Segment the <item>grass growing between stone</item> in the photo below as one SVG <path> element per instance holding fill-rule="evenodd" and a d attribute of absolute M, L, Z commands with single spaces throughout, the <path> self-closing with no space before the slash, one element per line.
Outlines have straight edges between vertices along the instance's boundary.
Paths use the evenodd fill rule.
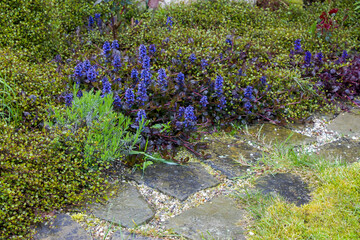
<path fill-rule="evenodd" d="M 296 153 L 294 149 L 286 148 L 276 150 L 270 156 L 263 160 L 265 168 L 272 169 L 269 171 L 280 172 L 293 172 L 308 180 L 312 189 L 311 200 L 308 204 L 297 206 L 277 197 L 265 196 L 258 192 L 246 194 L 246 197 L 239 197 L 241 203 L 246 205 L 254 220 L 249 229 L 251 239 L 356 239 L 360 238 L 359 226 L 360 214 L 359 209 L 360 193 L 359 189 L 360 183 L 360 175 L 359 177 L 360 163 L 355 163 L 350 165 L 339 162 L 330 162 L 316 156 L 304 153 Z"/>

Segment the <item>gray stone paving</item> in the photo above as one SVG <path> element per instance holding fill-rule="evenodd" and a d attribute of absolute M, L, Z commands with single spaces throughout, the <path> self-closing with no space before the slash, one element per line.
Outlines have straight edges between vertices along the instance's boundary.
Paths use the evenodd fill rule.
<path fill-rule="evenodd" d="M 308 203 L 310 200 L 310 192 L 306 183 L 303 182 L 298 176 L 288 173 L 278 173 L 274 175 L 267 175 L 259 178 L 256 182 L 256 187 L 262 191 L 265 194 L 273 193 L 278 194 L 288 201 L 294 203 L 298 206 Z"/>
<path fill-rule="evenodd" d="M 219 196 L 199 206 L 191 208 L 167 220 L 162 226 L 168 229 L 172 229 L 178 234 L 190 239 L 245 239 L 243 225 L 245 212 L 239 208 L 233 200 L 224 196 Z M 177 166 L 162 164 L 154 164 L 147 167 L 144 174 L 140 171 L 135 172 L 131 177 L 139 184 L 144 184 L 174 198 L 184 201 L 190 196 L 201 190 L 217 186 L 220 182 L 203 167 L 200 162 L 191 162 L 182 166 Z M 249 168 L 258 162 L 264 153 L 252 145 L 248 144 L 249 137 L 244 136 L 236 136 L 232 138 L 210 140 L 206 151 L 210 157 L 201 161 L 230 179 L 246 175 Z M 123 184 L 120 188 L 119 192 L 104 205 L 92 205 L 92 213 L 97 217 L 128 228 L 143 224 L 151 220 L 154 216 L 154 212 L 136 188 L 128 184 Z M 341 139 L 321 146 L 317 153 L 330 161 L 337 158 L 352 164 L 360 159 L 360 140 L 355 140 L 350 138 L 360 136 L 360 113 L 345 113 L 339 115 L 328 124 L 327 128 L 345 136 Z M 300 177 L 290 173 L 276 173 L 272 175 L 262 175 L 256 181 L 256 188 L 265 194 L 273 194 L 282 196 L 286 200 L 299 206 L 311 202 L 310 191 L 306 183 L 302 181 Z M 268 124 L 261 126 L 250 127 L 249 132 L 253 135 L 259 134 L 258 138 L 263 139 L 266 144 L 282 143 L 287 140 L 286 146 L 296 146 L 314 143 L 315 139 L 294 132 L 287 128 Z M 44 226 L 40 227 L 35 239 L 91 239 L 87 233 L 75 222 L 68 216 L 60 213 L 54 224 L 58 228 L 51 228 Z M 127 239 L 150 240 L 154 238 L 131 234 L 126 231 L 118 231 L 111 236 L 113 240 Z M 261 140 L 257 143 L 261 145 Z"/>
<path fill-rule="evenodd" d="M 122 184 L 116 195 L 110 199 L 105 205 L 95 204 L 90 207 L 90 212 L 100 219 L 103 219 L 125 227 L 130 228 L 146 223 L 154 217 L 154 212 L 147 203 L 139 192 L 135 187 L 128 184 Z"/>
<path fill-rule="evenodd" d="M 293 146 L 297 146 L 312 143 L 316 141 L 316 139 L 308 137 L 309 136 L 302 135 L 284 127 L 278 126 L 273 124 L 265 123 L 267 124 L 253 126 L 248 129 L 249 133 L 253 135 L 257 135 L 260 139 L 263 139 L 265 143 L 270 144 L 284 144 L 287 146 L 291 145 Z"/>
<path fill-rule="evenodd" d="M 43 224 L 37 229 L 37 233 L 34 237 L 35 240 L 75 240 L 73 239 L 82 240 L 92 240 L 91 236 L 80 226 L 77 222 L 73 221 L 71 217 L 65 214 L 58 214 L 54 221 L 50 226 Z"/>
<path fill-rule="evenodd" d="M 196 240 L 199 239 L 219 239 L 223 240 L 230 239 L 235 240 L 245 239 L 244 235 L 244 230 L 241 226 L 241 222 L 243 219 L 244 211 L 238 208 L 233 200 L 228 197 L 222 196 L 195 208 L 190 209 L 177 216 L 170 219 L 166 222 L 165 226 L 171 229 L 185 237 Z"/>
<path fill-rule="evenodd" d="M 143 183 L 148 186 L 156 189 L 161 192 L 176 198 L 182 201 L 186 199 L 191 195 L 201 190 L 208 188 L 213 187 L 219 184 L 220 182 L 206 171 L 201 165 L 200 163 L 189 163 L 189 164 L 178 166 L 180 165 L 154 164 L 146 168 L 144 175 L 139 171 L 135 173 L 134 178 L 138 183 Z"/>
<path fill-rule="evenodd" d="M 349 113 L 341 113 L 328 125 L 328 129 L 339 133 L 340 134 L 347 136 L 353 137 L 360 137 L 360 114 L 351 113 L 351 112 Z"/>

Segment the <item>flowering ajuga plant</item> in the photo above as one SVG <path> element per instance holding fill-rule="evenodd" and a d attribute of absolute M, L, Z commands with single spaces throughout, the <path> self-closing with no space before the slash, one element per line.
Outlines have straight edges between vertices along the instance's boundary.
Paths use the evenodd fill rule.
<path fill-rule="evenodd" d="M 114 40 L 111 45 L 111 48 L 114 49 L 119 49 L 119 45 L 117 40 Z"/>
<path fill-rule="evenodd" d="M 204 107 L 206 107 L 209 103 L 207 98 L 208 97 L 204 95 L 204 97 L 203 95 L 200 101 L 200 104 Z"/>
<path fill-rule="evenodd" d="M 134 93 L 132 88 L 128 88 L 125 93 L 126 104 L 127 104 L 129 108 L 131 108 L 135 102 L 135 98 Z"/>
<path fill-rule="evenodd" d="M 141 44 L 139 47 L 139 61 L 141 64 L 143 60 L 147 55 L 147 50 L 145 45 Z"/>
<path fill-rule="evenodd" d="M 301 39 L 296 39 L 294 45 L 294 49 L 295 53 L 302 53 L 303 51 L 301 44 Z"/>
<path fill-rule="evenodd" d="M 166 24 L 168 28 L 169 32 L 170 31 L 173 29 L 171 28 L 173 25 L 172 17 L 168 16 L 167 19 Z"/>
<path fill-rule="evenodd" d="M 98 27 L 100 28 L 102 24 L 101 15 L 102 14 L 96 13 L 95 16 L 94 16 Z"/>
<path fill-rule="evenodd" d="M 136 121 L 138 123 L 145 120 L 146 119 L 146 115 L 145 110 L 141 109 L 137 112 L 137 116 Z"/>
<path fill-rule="evenodd" d="M 94 67 L 92 67 L 86 72 L 87 80 L 90 82 L 95 82 L 97 77 L 97 73 Z"/>
<path fill-rule="evenodd" d="M 148 97 L 147 92 L 146 85 L 144 81 L 141 81 L 138 85 L 137 100 L 139 100 L 140 104 L 140 105 L 144 105 L 144 104 L 147 100 Z"/>
<path fill-rule="evenodd" d="M 153 44 L 152 43 L 149 47 L 149 54 L 154 55 L 156 51 L 156 46 Z"/>
<path fill-rule="evenodd" d="M 218 108 L 221 109 L 225 108 L 226 104 L 226 102 L 227 102 L 225 97 L 223 97 L 225 96 L 221 97 L 218 105 Z"/>
<path fill-rule="evenodd" d="M 166 74 L 165 69 L 162 68 L 158 70 L 158 84 L 161 88 L 162 91 L 165 91 L 167 87 L 167 82 L 166 78 L 167 78 Z"/>
<path fill-rule="evenodd" d="M 247 86 L 244 92 L 244 97 L 250 100 L 254 99 L 253 98 L 253 87 L 251 86 Z"/>
<path fill-rule="evenodd" d="M 89 60 L 85 60 L 82 65 L 83 66 L 83 70 L 86 72 L 92 67 L 91 62 Z"/>
<path fill-rule="evenodd" d="M 151 83 L 151 76 L 152 78 L 151 72 L 147 69 L 143 69 L 141 72 L 141 78 L 144 82 L 146 86 L 149 86 Z"/>
<path fill-rule="evenodd" d="M 67 107 L 71 107 L 73 99 L 73 94 L 71 93 L 67 93 L 69 94 L 66 94 L 64 98 L 65 98 L 65 104 Z"/>
<path fill-rule="evenodd" d="M 144 56 L 142 65 L 143 69 L 150 69 L 151 65 L 150 67 L 150 57 L 146 55 L 147 56 Z"/>
<path fill-rule="evenodd" d="M 316 58 L 321 64 L 323 61 L 323 55 L 320 51 L 317 55 L 316 53 Z"/>
<path fill-rule="evenodd" d="M 185 107 L 180 107 L 178 111 L 178 118 L 182 118 L 184 116 L 185 112 Z"/>
<path fill-rule="evenodd" d="M 177 77 L 177 83 L 179 88 L 184 88 L 184 84 L 185 86 L 184 81 L 184 74 L 181 72 L 180 72 Z"/>
<path fill-rule="evenodd" d="M 108 59 L 110 58 L 111 47 L 109 42 L 107 41 L 106 40 L 103 46 L 103 54 L 107 60 Z"/>
<path fill-rule="evenodd" d="M 112 62 L 113 68 L 114 66 L 114 71 L 117 72 L 118 72 L 121 67 L 121 60 L 119 55 L 117 54 L 116 53 Z"/>
<path fill-rule="evenodd" d="M 93 27 L 94 23 L 94 18 L 91 16 L 89 16 L 88 23 L 88 27 L 91 29 Z"/>
<path fill-rule="evenodd" d="M 83 63 L 79 63 L 75 66 L 74 73 L 74 77 L 77 79 L 81 78 L 83 75 Z"/>
<path fill-rule="evenodd" d="M 192 53 L 189 58 L 189 60 L 191 63 L 195 63 L 196 59 L 196 57 L 194 53 Z"/>
<path fill-rule="evenodd" d="M 115 107 L 120 108 L 122 107 L 121 99 L 120 98 L 118 94 L 117 93 L 114 97 L 113 104 Z"/>
<path fill-rule="evenodd" d="M 185 123 L 185 127 L 191 127 L 189 126 L 193 127 L 196 123 L 197 118 L 196 117 L 194 111 L 194 107 L 190 105 L 191 106 L 186 107 L 184 115 Z"/>
<path fill-rule="evenodd" d="M 305 52 L 304 62 L 304 66 L 306 67 L 310 67 L 311 63 L 311 56 L 312 56 L 310 52 L 308 51 Z"/>
<path fill-rule="evenodd" d="M 102 93 L 103 94 L 102 97 L 103 97 L 107 94 L 111 93 L 111 84 L 105 76 L 102 81 L 103 88 Z"/>
<path fill-rule="evenodd" d="M 202 59 L 201 61 L 201 65 L 202 69 L 205 69 L 207 65 L 208 66 L 209 65 L 206 59 Z"/>
<path fill-rule="evenodd" d="M 133 69 L 132 69 L 131 73 L 131 77 L 134 81 L 135 85 L 138 81 L 138 72 L 135 68 Z"/>
<path fill-rule="evenodd" d="M 215 87 L 216 95 L 217 93 L 218 97 L 222 97 L 221 96 L 223 92 L 223 85 L 224 79 L 220 76 L 222 75 L 218 75 L 215 81 Z"/>

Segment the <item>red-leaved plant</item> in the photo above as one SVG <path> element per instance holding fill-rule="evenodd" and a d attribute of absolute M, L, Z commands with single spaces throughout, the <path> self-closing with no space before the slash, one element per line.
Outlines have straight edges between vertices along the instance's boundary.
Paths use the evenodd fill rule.
<path fill-rule="evenodd" d="M 334 8 L 336 9 L 331 9 L 328 13 L 324 12 L 323 11 L 319 18 L 319 19 L 316 26 L 317 33 L 319 37 L 324 37 L 326 41 L 330 41 L 332 36 L 333 31 L 339 26 L 334 18 L 336 14 L 338 11 L 338 9 Z"/>

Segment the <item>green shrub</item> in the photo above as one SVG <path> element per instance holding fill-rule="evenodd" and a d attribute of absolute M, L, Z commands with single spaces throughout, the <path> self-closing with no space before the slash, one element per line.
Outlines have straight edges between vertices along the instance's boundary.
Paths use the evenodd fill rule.
<path fill-rule="evenodd" d="M 39 131 L 27 132 L 21 129 L 16 130 L 12 127 L 1 125 L 0 129 L 2 136 L 0 143 L 0 200 L 1 204 L 0 211 L 0 239 L 7 239 L 13 238 L 18 239 L 24 239 L 29 237 L 31 226 L 44 220 L 45 216 L 55 210 L 63 209 L 80 205 L 89 195 L 97 193 L 100 197 L 105 187 L 106 180 L 100 176 L 100 172 L 92 172 L 83 164 L 82 147 L 82 143 L 84 140 L 84 129 L 79 129 L 76 135 L 68 131 L 58 132 L 47 132 Z"/>
<path fill-rule="evenodd" d="M 65 111 L 55 109 L 54 117 L 56 122 L 56 127 L 63 129 L 67 129 L 71 131 L 75 134 L 79 128 L 87 126 L 88 130 L 84 144 L 84 163 L 90 166 L 95 166 L 99 163 L 109 162 L 117 160 L 123 160 L 126 156 L 130 155 L 142 138 L 140 134 L 147 122 L 141 121 L 136 129 L 131 129 L 132 122 L 129 118 L 120 113 L 113 112 L 113 93 L 102 97 L 99 90 L 95 95 L 92 90 L 89 92 L 84 91 L 81 97 L 77 96 L 77 89 L 75 85 L 73 93 L 69 97 L 75 96 L 70 107 L 66 107 Z M 52 122 L 47 124 L 53 126 Z"/>

